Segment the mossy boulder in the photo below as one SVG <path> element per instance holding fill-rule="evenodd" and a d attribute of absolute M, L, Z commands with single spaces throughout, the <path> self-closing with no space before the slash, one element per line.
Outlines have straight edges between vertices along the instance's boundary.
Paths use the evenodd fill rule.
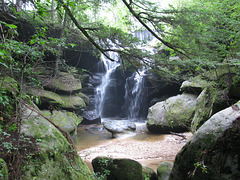
<path fill-rule="evenodd" d="M 78 126 L 81 122 L 82 121 L 82 117 L 81 116 L 77 116 L 74 112 L 62 111 L 52 111 L 52 113 L 49 111 L 48 111 L 44 110 L 46 111 L 41 111 L 43 115 L 47 117 L 53 121 L 53 122 L 59 126 L 65 131 L 72 135 L 76 135 Z"/>
<path fill-rule="evenodd" d="M 41 106 L 45 106 L 42 108 L 47 109 L 48 104 L 56 105 L 64 109 L 69 110 L 78 110 L 82 108 L 86 107 L 86 105 L 84 101 L 80 96 L 76 95 L 60 95 L 53 92 L 36 88 L 33 88 L 26 90 L 28 93 L 40 97 Z"/>
<path fill-rule="evenodd" d="M 0 159 L 0 180 L 8 180 L 8 168 L 6 163 L 1 157 Z"/>
<path fill-rule="evenodd" d="M 207 87 L 209 88 L 205 88 L 198 97 L 196 103 L 196 108 L 195 113 L 193 119 L 191 123 L 191 131 L 194 132 L 207 120 L 211 117 L 212 113 L 213 104 L 214 100 L 212 99 L 215 97 L 211 96 L 211 89 L 213 88 Z"/>
<path fill-rule="evenodd" d="M 148 167 L 143 166 L 142 169 L 143 174 L 143 178 L 149 180 L 158 180 L 158 177 L 155 171 L 152 169 Z"/>
<path fill-rule="evenodd" d="M 180 88 L 180 91 L 185 92 L 199 94 L 203 91 L 202 90 L 209 86 L 212 86 L 212 83 L 204 79 L 200 76 L 196 76 L 198 77 L 194 77 L 188 80 L 183 82 Z"/>
<path fill-rule="evenodd" d="M 28 180 L 37 179 L 41 180 L 46 179 L 78 179 L 89 180 L 93 179 L 92 174 L 87 166 L 83 161 L 77 154 L 75 150 L 71 144 L 55 126 L 38 113 L 24 106 L 23 111 L 22 126 L 21 131 L 24 135 L 29 136 L 36 138 L 37 144 L 39 151 L 33 154 L 30 154 L 28 160 L 24 166 L 23 164 L 23 170 L 25 173 L 22 178 Z"/>
<path fill-rule="evenodd" d="M 144 179 L 142 171 L 142 165 L 136 161 L 129 159 L 120 159 L 122 158 L 115 159 L 107 157 L 97 157 L 92 161 L 92 165 L 94 169 L 94 172 L 103 177 L 104 175 L 105 177 L 105 179 L 110 180 L 142 180 Z"/>
<path fill-rule="evenodd" d="M 45 80 L 47 84 L 46 88 L 54 92 L 64 93 L 70 94 L 78 92 L 82 89 L 82 85 L 80 79 L 77 79 L 71 74 L 63 72 L 60 72 L 59 75 L 53 78 Z"/>
<path fill-rule="evenodd" d="M 205 122 L 214 114 L 228 107 L 229 104 L 232 104 L 236 102 L 234 99 L 229 99 L 228 93 L 228 89 L 227 88 L 223 89 L 221 89 L 217 87 L 213 87 L 209 86 L 204 89 L 198 97 L 197 100 L 196 105 L 195 112 L 191 125 L 191 131 L 194 132 Z"/>
<path fill-rule="evenodd" d="M 205 179 L 212 180 L 227 180 L 231 179 L 235 180 L 240 179 L 240 166 L 239 161 L 240 153 L 239 149 L 240 139 L 240 100 L 239 102 L 215 114 L 198 129 L 194 134 L 191 139 L 181 150 L 177 155 L 175 159 L 173 168 L 169 178 L 169 180 L 184 180 L 188 179 L 201 180 Z"/>
<path fill-rule="evenodd" d="M 168 180 L 170 174 L 173 166 L 173 163 L 172 162 L 164 161 L 165 162 L 161 162 L 158 167 L 157 170 L 158 180 Z"/>
<path fill-rule="evenodd" d="M 90 101 L 88 96 L 80 92 L 75 95 L 78 96 L 82 99 L 83 99 L 83 100 L 88 106 L 90 103 Z"/>
<path fill-rule="evenodd" d="M 0 90 L 3 89 L 5 89 L 12 93 L 14 95 L 19 92 L 19 87 L 17 81 L 10 77 L 6 76 L 7 77 L 0 77 Z"/>
<path fill-rule="evenodd" d="M 179 132 L 186 131 L 186 127 L 190 126 L 190 124 L 194 114 L 197 96 L 192 94 L 187 94 L 183 93 L 185 94 L 174 96 L 169 98 L 165 101 L 159 102 L 149 108 L 147 119 L 147 127 L 149 131 L 151 131 L 161 133 L 168 133 L 171 131 Z"/>

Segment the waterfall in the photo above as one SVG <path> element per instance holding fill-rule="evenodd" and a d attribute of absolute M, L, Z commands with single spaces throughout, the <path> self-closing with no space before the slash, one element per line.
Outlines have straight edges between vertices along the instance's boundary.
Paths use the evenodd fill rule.
<path fill-rule="evenodd" d="M 126 79 L 125 90 L 125 97 L 124 95 L 125 103 L 123 108 L 125 111 L 128 119 L 137 119 L 144 115 L 144 107 L 146 107 L 146 103 L 147 99 L 146 93 L 145 78 L 144 79 L 145 74 L 145 70 L 141 70 L 141 71 L 133 73 L 132 76 L 131 76 Z"/>
<path fill-rule="evenodd" d="M 114 60 L 115 60 L 114 62 L 109 60 L 106 56 L 102 55 L 101 58 L 102 61 L 106 72 L 103 74 L 102 75 L 102 81 L 100 85 L 96 88 L 96 108 L 98 113 L 100 117 L 102 117 L 104 116 L 103 112 L 106 99 L 108 95 L 106 94 L 107 90 L 107 87 L 115 80 L 111 79 L 111 77 L 112 74 L 117 67 L 120 66 L 119 57 L 119 55 L 115 52 L 108 52 L 108 56 Z"/>
<path fill-rule="evenodd" d="M 116 61 L 111 61 L 106 57 L 102 55 L 101 58 L 102 65 L 104 65 L 105 73 L 101 74 L 101 84 L 95 88 L 95 108 L 99 117 L 103 118 L 116 117 L 120 118 L 137 119 L 146 117 L 147 113 L 147 89 L 145 85 L 145 70 L 143 69 L 137 72 L 129 74 L 129 73 L 125 74 L 118 68 L 120 65 L 120 58 L 117 52 L 108 52 L 108 56 Z M 153 40 L 153 38 L 149 32 L 145 31 L 134 32 L 134 35 L 140 39 L 140 40 L 149 42 Z M 144 46 L 145 50 L 149 47 Z M 112 44 L 113 48 L 117 48 Z"/>

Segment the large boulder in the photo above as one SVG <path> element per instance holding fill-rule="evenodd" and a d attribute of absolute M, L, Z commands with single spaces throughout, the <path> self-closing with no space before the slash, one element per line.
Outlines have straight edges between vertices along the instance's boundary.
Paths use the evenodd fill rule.
<path fill-rule="evenodd" d="M 173 163 L 172 162 L 164 161 L 165 162 L 161 162 L 158 167 L 157 170 L 158 180 L 168 180 L 170 174 L 173 166 Z"/>
<path fill-rule="evenodd" d="M 42 107 L 44 109 L 48 109 L 49 104 L 58 106 L 64 109 L 72 111 L 72 110 L 76 110 L 76 111 L 82 108 L 86 107 L 86 105 L 84 101 L 80 96 L 76 95 L 60 95 L 53 92 L 36 88 L 28 88 L 30 89 L 26 90 L 28 93 L 40 97 L 40 103 L 41 101 L 40 107 Z"/>
<path fill-rule="evenodd" d="M 229 99 L 229 93 L 228 89 L 224 89 L 218 88 L 214 86 L 213 87 L 209 86 L 204 89 L 198 97 L 197 100 L 196 104 L 195 113 L 193 119 L 191 123 L 191 131 L 194 132 L 205 122 L 214 114 L 228 107 L 230 103 L 231 104 L 236 103 L 236 100 L 232 99 Z"/>
<path fill-rule="evenodd" d="M 92 174 L 87 166 L 79 156 L 78 156 L 69 140 L 67 140 L 65 136 L 51 123 L 40 114 L 35 111 L 39 111 L 35 106 L 34 109 L 24 106 L 22 120 L 21 133 L 27 136 L 33 136 L 36 140 L 39 151 L 32 154 L 29 154 L 29 158 L 26 165 L 22 165 L 22 169 L 25 173 L 21 179 L 27 179 L 25 180 L 36 179 L 42 180 L 45 179 L 80 179 L 89 180 L 93 179 Z"/>
<path fill-rule="evenodd" d="M 212 83 L 208 81 L 203 79 L 202 77 L 198 76 L 196 77 L 194 77 L 188 80 L 183 82 L 180 88 L 180 91 L 185 92 L 191 93 L 200 94 L 204 88 L 212 85 Z"/>
<path fill-rule="evenodd" d="M 144 179 L 151 180 L 158 180 L 158 177 L 155 171 L 152 169 L 148 167 L 143 166 L 142 168 L 143 174 Z"/>
<path fill-rule="evenodd" d="M 102 177 L 106 177 L 107 180 L 143 180 L 142 167 L 142 165 L 136 161 L 129 159 L 114 159 L 107 157 L 97 157 L 92 161 L 92 165 L 95 173 Z"/>
<path fill-rule="evenodd" d="M 47 79 L 45 79 L 45 83 L 48 84 L 44 87 L 54 92 L 57 92 L 67 94 L 71 94 L 77 92 L 78 92 L 82 89 L 82 85 L 80 79 L 77 79 L 71 74 L 63 72 L 60 72 L 59 75 L 53 78 Z"/>
<path fill-rule="evenodd" d="M 59 126 L 65 131 L 72 135 L 76 135 L 77 133 L 77 128 L 80 123 L 81 123 L 82 119 L 82 117 L 78 116 L 73 112 L 61 111 L 55 111 L 55 110 L 51 112 L 44 110 L 46 111 L 41 111 L 43 115 L 47 117 L 52 120 L 55 124 Z"/>
<path fill-rule="evenodd" d="M 172 171 L 170 175 L 169 180 L 184 180 L 188 179 L 201 180 L 205 179 L 212 180 L 235 180 L 240 179 L 240 166 L 239 161 L 240 153 L 239 148 L 240 150 L 240 101 L 237 103 L 215 114 L 198 129 L 194 134 L 191 139 L 182 149 L 177 155 L 174 164 Z"/>
<path fill-rule="evenodd" d="M 134 122 L 126 120 L 108 120 L 110 121 L 105 121 L 102 123 L 104 128 L 108 131 L 111 132 L 113 137 L 117 137 L 123 134 L 130 133 L 136 130 L 136 126 Z"/>
<path fill-rule="evenodd" d="M 186 130 L 186 127 L 190 127 L 189 126 L 194 113 L 197 96 L 192 94 L 185 94 L 184 92 L 184 94 L 171 97 L 164 101 L 157 103 L 151 107 L 150 106 L 147 118 L 147 127 L 149 131 L 151 131 L 161 133 L 169 133 L 170 131 L 181 132 Z"/>

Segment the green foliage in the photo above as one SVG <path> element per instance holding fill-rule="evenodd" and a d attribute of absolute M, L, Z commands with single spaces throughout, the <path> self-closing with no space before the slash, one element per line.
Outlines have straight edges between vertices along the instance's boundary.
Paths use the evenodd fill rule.
<path fill-rule="evenodd" d="M 9 126 L 10 125 L 6 125 L 6 127 L 9 131 L 16 132 L 18 130 L 17 123 L 13 123 L 13 124 Z"/>
<path fill-rule="evenodd" d="M 175 46 L 179 46 L 183 48 L 191 57 L 201 57 L 202 60 L 210 61 L 213 60 L 221 62 L 226 58 L 231 59 L 235 58 L 239 58 L 238 52 L 240 47 L 239 46 L 240 39 L 238 34 L 240 25 L 239 22 L 239 11 L 240 3 L 236 1 L 223 0 L 205 1 L 192 0 L 187 2 L 182 2 L 181 6 L 176 8 L 171 7 L 174 13 L 174 21 L 173 26 L 169 32 L 175 35 L 168 36 L 169 40 L 175 44 Z"/>
<path fill-rule="evenodd" d="M 194 163 L 194 165 L 196 169 L 199 168 L 201 169 L 202 173 L 208 173 L 208 171 L 207 167 L 204 163 L 203 161 L 201 162 Z"/>

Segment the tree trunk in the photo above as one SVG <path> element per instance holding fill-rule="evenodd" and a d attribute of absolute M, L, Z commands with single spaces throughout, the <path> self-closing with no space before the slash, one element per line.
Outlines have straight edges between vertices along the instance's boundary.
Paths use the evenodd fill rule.
<path fill-rule="evenodd" d="M 54 0 L 52 0 L 51 9 L 51 18 L 53 22 L 55 19 L 55 15 L 54 4 Z"/>

